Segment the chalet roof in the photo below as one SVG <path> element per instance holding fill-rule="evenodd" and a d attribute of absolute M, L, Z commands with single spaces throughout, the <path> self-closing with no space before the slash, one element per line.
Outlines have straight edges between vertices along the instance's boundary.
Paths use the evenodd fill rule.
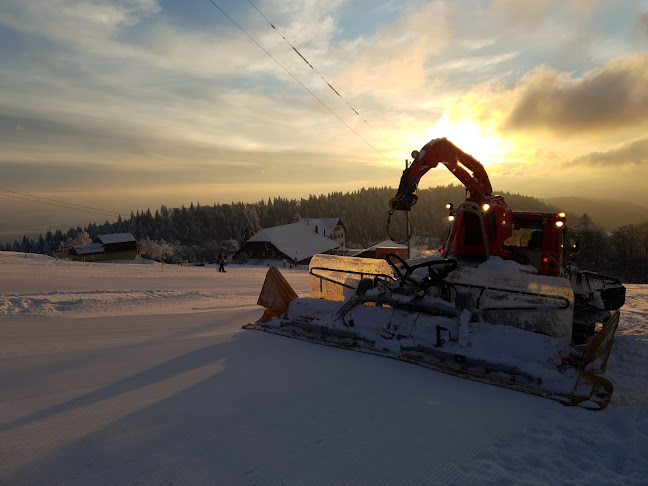
<path fill-rule="evenodd" d="M 270 243 L 289 258 L 299 261 L 309 258 L 318 253 L 321 253 L 339 247 L 337 243 L 329 238 L 316 233 L 303 221 L 285 225 L 262 229 L 247 241 L 250 242 L 266 242 Z"/>
<path fill-rule="evenodd" d="M 337 225 L 341 223 L 339 218 L 302 218 L 300 222 L 304 223 L 314 231 L 317 225 L 318 230 L 318 234 L 330 237 L 333 233 Z"/>
<path fill-rule="evenodd" d="M 104 253 L 104 245 L 100 243 L 90 243 L 83 245 L 76 245 L 72 247 L 74 251 L 77 255 L 85 255 L 99 253 Z"/>
<path fill-rule="evenodd" d="M 367 249 L 370 250 L 374 250 L 378 248 L 407 248 L 407 245 L 397 243 L 390 239 L 388 239 L 369 248 Z"/>
<path fill-rule="evenodd" d="M 117 233 L 111 234 L 98 235 L 94 240 L 95 243 L 111 244 L 127 242 L 135 242 L 136 240 L 131 233 Z"/>

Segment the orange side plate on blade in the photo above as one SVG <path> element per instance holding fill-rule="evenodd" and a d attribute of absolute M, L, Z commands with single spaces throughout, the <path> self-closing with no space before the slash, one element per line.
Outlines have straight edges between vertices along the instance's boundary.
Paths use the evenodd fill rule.
<path fill-rule="evenodd" d="M 273 266 L 268 270 L 257 304 L 266 308 L 264 314 L 258 322 L 266 322 L 272 318 L 286 313 L 291 302 L 298 297 L 295 292 L 277 268 Z"/>

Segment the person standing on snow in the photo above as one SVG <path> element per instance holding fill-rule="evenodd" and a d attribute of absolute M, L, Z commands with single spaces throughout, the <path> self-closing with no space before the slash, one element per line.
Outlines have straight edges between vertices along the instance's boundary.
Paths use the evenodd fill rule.
<path fill-rule="evenodd" d="M 218 259 L 219 267 L 218 271 L 221 272 L 225 273 L 226 272 L 224 268 L 225 262 L 224 256 L 221 252 Z"/>

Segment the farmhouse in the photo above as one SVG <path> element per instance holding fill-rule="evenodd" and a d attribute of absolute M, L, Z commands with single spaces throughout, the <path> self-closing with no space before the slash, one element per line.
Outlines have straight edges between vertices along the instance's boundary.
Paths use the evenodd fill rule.
<path fill-rule="evenodd" d="M 334 240 L 338 244 L 340 249 L 345 248 L 346 244 L 346 230 L 339 218 L 302 218 L 301 222 L 305 223 L 310 229 L 316 233 Z"/>
<path fill-rule="evenodd" d="M 93 242 L 85 245 L 76 245 L 70 248 L 69 253 L 69 258 L 73 260 L 90 261 L 123 260 L 134 260 L 137 255 L 137 242 L 133 235 L 128 233 L 99 235 L 93 239 Z"/>
<path fill-rule="evenodd" d="M 329 237 L 323 235 L 324 228 L 330 228 L 335 229 L 335 225 L 326 227 L 313 223 L 308 223 L 303 220 L 295 223 L 263 229 L 257 233 L 241 246 L 234 256 L 244 254 L 248 258 L 271 259 L 283 259 L 300 264 L 307 264 L 315 254 L 330 252 L 341 245 Z M 327 232 L 327 235 L 333 235 L 335 231 Z M 316 225 L 318 231 L 313 230 Z"/>
<path fill-rule="evenodd" d="M 70 254 L 71 246 L 63 246 L 63 244 L 60 248 L 52 251 L 52 256 L 56 257 L 57 258 L 64 259 L 68 258 Z"/>

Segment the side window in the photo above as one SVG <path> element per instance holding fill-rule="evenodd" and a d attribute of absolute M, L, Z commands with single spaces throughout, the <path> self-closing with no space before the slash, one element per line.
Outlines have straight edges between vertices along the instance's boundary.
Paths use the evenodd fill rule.
<path fill-rule="evenodd" d="M 464 212 L 462 216 L 462 224 L 465 228 L 464 244 L 473 246 L 482 245 L 481 227 L 479 215 L 471 212 Z"/>
<path fill-rule="evenodd" d="M 488 224 L 489 239 L 494 242 L 495 240 L 496 242 L 496 234 L 497 230 L 496 225 L 496 217 L 495 213 L 492 211 L 487 214 Z"/>
<path fill-rule="evenodd" d="M 531 242 L 532 236 L 535 230 L 531 228 L 516 228 L 518 229 L 513 229 L 511 237 L 506 240 L 504 244 L 505 246 L 524 247 L 528 247 L 530 242 Z M 542 234 L 542 232 L 539 233 Z"/>

